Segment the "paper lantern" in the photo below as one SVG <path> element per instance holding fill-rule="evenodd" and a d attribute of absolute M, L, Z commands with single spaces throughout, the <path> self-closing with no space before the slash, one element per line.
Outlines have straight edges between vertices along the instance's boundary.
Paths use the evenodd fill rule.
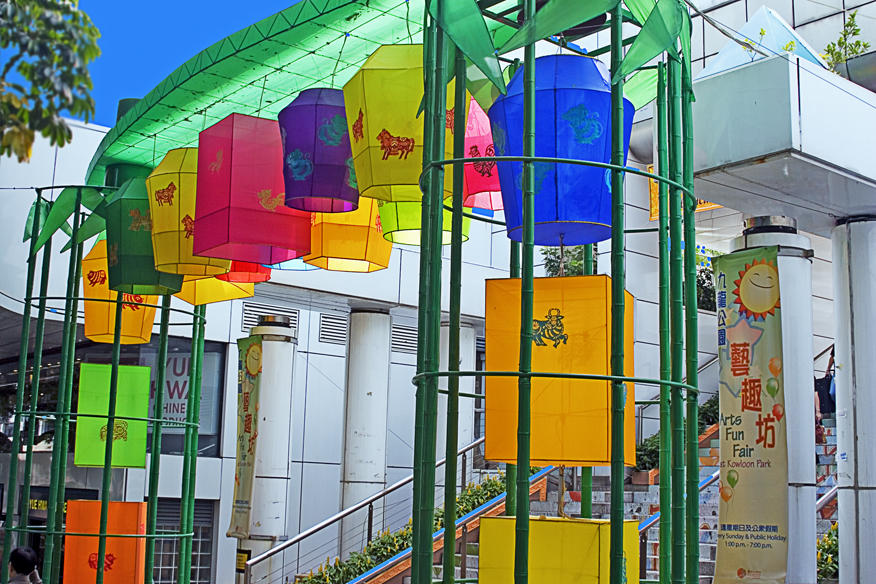
<path fill-rule="evenodd" d="M 464 165 L 465 189 L 464 206 L 472 208 L 479 208 L 491 210 L 503 210 L 498 170 L 495 162 L 473 162 Z M 466 158 L 495 156 L 495 150 L 489 118 L 474 99 L 470 101 L 468 118 L 466 123 L 465 146 Z"/>
<path fill-rule="evenodd" d="M 310 212 L 347 212 L 357 209 L 359 196 L 353 162 L 342 91 L 338 89 L 319 88 L 303 90 L 290 104 L 280 111 L 278 118 L 283 149 L 283 173 L 285 184 L 285 202 L 288 207 Z"/>
<path fill-rule="evenodd" d="M 152 225 L 152 240 L 156 270 L 168 273 L 206 277 L 228 272 L 231 261 L 196 255 L 193 250 L 193 239 L 195 231 L 195 203 L 197 184 L 197 166 L 198 152 L 196 148 L 181 148 L 168 151 L 160 163 L 146 179 Z"/>
<path fill-rule="evenodd" d="M 311 253 L 303 259 L 307 263 L 327 270 L 351 272 L 370 272 L 387 268 L 393 245 L 384 238 L 378 208 L 378 202 L 361 196 L 358 209 L 347 213 L 313 213 Z"/>
<path fill-rule="evenodd" d="M 611 336 L 610 332 L 611 280 L 606 275 L 557 278 L 538 278 L 534 279 L 532 372 L 610 374 Z M 531 406 L 531 460 L 534 465 L 563 464 L 579 466 L 597 466 L 611 464 L 611 385 L 608 381 L 533 378 Z M 518 370 L 520 318 L 520 279 L 498 279 L 486 281 L 486 370 L 505 371 Z M 488 377 L 486 384 L 485 459 L 514 464 L 517 454 L 517 378 Z M 626 384 L 624 439 L 624 457 L 627 467 L 635 464 L 635 425 L 633 384 Z M 633 297 L 625 292 L 624 333 L 624 375 L 633 377 L 634 365 Z"/>
<path fill-rule="evenodd" d="M 344 87 L 343 94 L 358 189 L 361 196 L 387 201 L 419 201 L 422 196 L 418 182 L 422 167 L 424 120 L 417 115 L 423 94 L 423 46 L 411 45 L 382 45 L 370 56 Z M 451 159 L 453 154 L 454 83 L 450 82 L 447 91 L 447 130 L 445 136 L 444 158 Z M 446 197 L 452 196 L 452 167 L 448 166 L 445 175 L 444 191 Z"/>
<path fill-rule="evenodd" d="M 94 582 L 98 568 L 102 570 L 105 584 L 143 584 L 145 577 L 145 538 L 129 537 L 114 537 L 106 538 L 105 558 L 98 558 L 99 537 L 64 535 L 64 582 Z M 109 504 L 106 529 L 107 533 L 139 535 L 146 533 L 147 502 L 123 502 L 111 501 Z M 67 502 L 66 533 L 99 533 L 101 510 L 101 501 L 71 500 Z"/>
<path fill-rule="evenodd" d="M 266 266 L 273 270 L 288 271 L 311 271 L 321 269 L 316 266 L 304 262 L 303 258 L 297 258 L 288 261 Z"/>
<path fill-rule="evenodd" d="M 154 255 L 152 241 L 152 221 L 149 208 L 149 197 L 144 177 L 136 177 L 128 180 L 106 201 L 106 234 L 108 254 L 114 260 L 108 264 L 109 289 L 132 294 L 146 294 L 159 295 L 177 293 L 182 286 L 183 276 L 155 270 Z"/>
<path fill-rule="evenodd" d="M 117 292 L 109 289 L 107 246 L 107 240 L 101 237 L 81 262 L 84 296 L 84 335 L 93 342 L 108 343 L 114 342 L 116 305 Z M 123 299 L 120 344 L 142 344 L 150 341 L 158 296 L 123 293 Z M 115 256 L 108 259 L 115 264 L 119 260 Z"/>
<path fill-rule="evenodd" d="M 271 274 L 271 268 L 260 264 L 248 262 L 232 261 L 231 267 L 228 273 L 217 276 L 217 279 L 227 282 L 244 283 L 255 283 L 269 281 Z"/>
<path fill-rule="evenodd" d="M 529 517 L 528 581 L 532 584 L 609 584 L 610 548 L 610 520 L 545 517 Z M 505 584 L 514 580 L 515 517 L 482 517 L 480 523 L 478 581 L 482 584 Z M 639 584 L 639 537 L 637 520 L 624 520 L 623 525 L 623 544 L 624 582 L 628 584 Z"/>
<path fill-rule="evenodd" d="M 84 467 L 103 467 L 106 443 L 109 438 L 113 442 L 112 468 L 145 468 L 147 427 L 146 421 L 117 419 L 112 430 L 108 430 L 108 421 L 105 417 L 77 417 L 77 429 L 75 438 L 74 465 Z M 121 365 L 118 370 L 116 412 L 117 417 L 147 418 L 150 393 L 150 367 Z M 78 414 L 108 415 L 108 408 L 112 366 L 108 364 L 82 363 L 80 367 L 77 409 Z"/>
<path fill-rule="evenodd" d="M 402 202 L 398 203 L 382 202 L 379 207 L 380 218 L 384 238 L 393 243 L 409 245 L 421 245 L 421 222 L 422 204 L 418 202 Z M 442 244 L 447 246 L 451 241 L 452 212 L 444 208 L 443 214 L 442 237 Z M 463 217 L 462 226 L 462 241 L 468 240 L 468 234 L 471 220 L 467 217 Z"/>
<path fill-rule="evenodd" d="M 536 59 L 535 156 L 567 158 L 608 163 L 611 158 L 610 84 L 605 66 L 597 59 L 572 55 L 550 55 Z M 565 164 L 533 163 L 535 193 L 534 240 L 537 245 L 577 245 L 603 241 L 611 236 L 611 172 L 604 168 Z M 522 67 L 509 82 L 507 95 L 499 97 L 489 111 L 496 155 L 522 156 L 523 152 L 523 71 Z M 522 240 L 522 196 L 523 164 L 519 162 L 503 162 L 498 165 L 508 237 L 516 241 Z M 624 162 L 628 148 L 634 108 L 628 100 L 624 100 Z"/>
<path fill-rule="evenodd" d="M 295 211 L 284 206 L 283 158 L 280 134 L 274 121 L 240 114 L 232 114 L 199 134 L 197 198 L 196 202 L 194 252 L 202 255 L 265 264 L 277 263 L 305 255 L 310 247 L 309 214 Z"/>
<path fill-rule="evenodd" d="M 247 283 L 227 282 L 215 278 L 188 278 L 184 281 L 181 291 L 173 296 L 195 306 L 254 296 L 254 283 Z"/>

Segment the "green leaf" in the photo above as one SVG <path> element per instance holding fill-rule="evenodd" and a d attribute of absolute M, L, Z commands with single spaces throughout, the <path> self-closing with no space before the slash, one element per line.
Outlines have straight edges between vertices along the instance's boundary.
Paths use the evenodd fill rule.
<path fill-rule="evenodd" d="M 454 43 L 486 76 L 504 94 L 505 85 L 501 69 L 489 31 L 478 6 L 476 0 L 431 0 L 428 5 L 429 14 L 437 20 L 441 27 Z"/>
<path fill-rule="evenodd" d="M 617 5 L 619 0 L 594 0 L 574 2 L 568 2 L 564 0 L 551 0 L 536 13 L 534 19 L 525 23 L 501 48 L 499 52 L 503 54 L 540 40 L 587 21 L 611 10 Z"/>
<path fill-rule="evenodd" d="M 624 0 L 624 3 L 639 23 L 643 25 L 652 11 L 656 3 L 656 0 Z"/>
<path fill-rule="evenodd" d="M 69 227 L 66 222 L 73 212 L 76 199 L 77 188 L 65 188 L 61 192 L 51 206 L 43 228 L 37 241 L 35 251 L 40 249 L 56 231 L 60 228 L 70 235 L 72 231 L 68 231 Z"/>
<path fill-rule="evenodd" d="M 682 8 L 683 15 L 682 18 L 682 24 L 680 36 L 681 45 L 683 58 L 682 63 L 686 77 L 691 82 L 691 87 L 687 88 L 691 90 L 691 96 L 693 95 L 692 90 L 691 49 L 691 43 L 690 39 L 691 31 L 691 23 L 690 16 L 687 10 Z"/>
<path fill-rule="evenodd" d="M 624 97 L 630 101 L 637 110 L 643 107 L 656 98 L 658 73 L 656 70 L 650 69 L 648 70 L 641 70 L 632 75 L 624 84 Z"/>
<path fill-rule="evenodd" d="M 613 74 L 613 82 L 631 73 L 670 47 L 674 46 L 681 30 L 685 12 L 678 0 L 659 0 L 627 52 L 619 70 Z"/>
<path fill-rule="evenodd" d="M 46 220 L 49 207 L 48 202 L 40 198 L 34 201 L 29 211 L 24 230 L 23 242 L 28 241 L 31 237 L 33 230 L 33 224 L 36 210 L 39 206 L 40 212 L 39 219 L 39 223 L 37 227 L 37 233 L 41 233 Z"/>
<path fill-rule="evenodd" d="M 99 234 L 106 229 L 106 222 L 104 217 L 95 212 L 90 215 L 80 226 L 75 239 L 71 238 L 61 250 L 63 252 L 71 249 L 74 244 L 82 243 Z"/>

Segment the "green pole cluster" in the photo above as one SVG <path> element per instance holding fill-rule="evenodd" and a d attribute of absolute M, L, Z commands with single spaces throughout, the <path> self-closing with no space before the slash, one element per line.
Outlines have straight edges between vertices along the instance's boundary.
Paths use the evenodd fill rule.
<path fill-rule="evenodd" d="M 592 500 L 593 476 L 592 467 L 586 466 L 581 469 L 582 474 L 581 487 L 581 509 L 580 516 L 583 518 L 592 518 Z M 593 244 L 588 244 L 584 246 L 583 275 L 590 275 L 594 274 L 594 263 Z"/>
<path fill-rule="evenodd" d="M 506 493 L 505 516 L 516 516 L 517 502 L 516 482 L 517 480 L 517 466 L 514 464 L 506 464 Z M 511 278 L 520 278 L 520 243 L 515 241 L 510 241 L 510 259 L 509 274 Z"/>
<path fill-rule="evenodd" d="M 624 206 L 623 173 L 616 168 L 611 171 L 612 220 L 611 241 L 611 375 L 624 376 L 624 311 L 625 307 Z M 623 569 L 624 473 L 624 423 L 625 385 L 615 380 L 612 384 L 611 399 L 611 468 L 610 541 L 610 583 L 621 584 L 624 578 Z M 618 78 L 611 85 L 611 164 L 623 166 L 625 152 L 623 136 L 624 130 L 623 78 Z M 620 68 L 623 55 L 622 37 L 623 10 L 619 2 L 611 12 L 611 53 L 610 68 L 613 77 Z"/>

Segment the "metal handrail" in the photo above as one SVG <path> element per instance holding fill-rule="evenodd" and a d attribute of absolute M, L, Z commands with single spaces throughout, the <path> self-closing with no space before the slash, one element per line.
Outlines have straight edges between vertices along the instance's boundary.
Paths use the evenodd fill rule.
<path fill-rule="evenodd" d="M 244 577 L 245 582 L 250 583 L 252 568 L 256 565 L 291 547 L 316 533 L 356 512 L 366 508 L 378 500 L 399 489 L 413 481 L 413 474 L 401 480 L 356 504 L 341 511 L 280 544 L 246 561 Z M 486 437 L 481 437 L 458 451 L 456 456 L 460 456 L 484 443 Z M 436 462 L 436 468 L 443 466 L 446 461 L 446 457 Z"/>
<path fill-rule="evenodd" d="M 639 524 L 639 531 L 640 535 L 643 534 L 659 520 L 660 516 L 660 510 L 658 512 L 647 518 Z M 717 470 L 708 477 L 702 480 L 699 484 L 698 489 L 700 492 L 717 481 L 721 471 Z"/>
<path fill-rule="evenodd" d="M 816 512 L 820 511 L 832 500 L 837 497 L 838 491 L 838 486 L 835 485 L 822 495 L 816 502 Z"/>

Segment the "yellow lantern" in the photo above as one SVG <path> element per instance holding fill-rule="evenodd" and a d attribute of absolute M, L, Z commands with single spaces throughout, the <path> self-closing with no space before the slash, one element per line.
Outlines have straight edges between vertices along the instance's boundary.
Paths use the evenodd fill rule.
<path fill-rule="evenodd" d="M 222 281 L 215 277 L 203 278 L 188 277 L 184 280 L 181 291 L 174 296 L 194 306 L 236 299 L 252 297 L 254 293 L 254 284 Z"/>
<path fill-rule="evenodd" d="M 532 372 L 610 375 L 611 336 L 610 331 L 611 279 L 604 275 L 538 279 L 534 279 Z M 609 381 L 591 380 L 533 378 L 531 406 L 531 460 L 534 465 L 563 464 L 579 466 L 609 465 L 611 457 L 611 385 Z M 486 281 L 486 367 L 492 371 L 518 370 L 520 318 L 520 279 L 497 279 Z M 510 377 L 488 377 L 486 387 L 485 459 L 514 464 L 517 454 L 517 379 Z M 635 465 L 634 384 L 626 386 L 624 437 L 624 461 L 627 466 Z M 624 333 L 624 376 L 634 376 L 633 297 L 625 292 Z"/>
<path fill-rule="evenodd" d="M 421 220 L 422 204 L 418 202 L 402 202 L 396 203 L 382 202 L 379 207 L 379 211 L 384 238 L 393 243 L 417 246 L 421 244 Z M 442 245 L 447 245 L 451 243 L 452 227 L 452 212 L 444 208 L 442 223 Z M 469 237 L 470 219 L 463 215 L 462 226 L 462 241 L 467 241 Z"/>
<path fill-rule="evenodd" d="M 350 272 L 372 272 L 388 267 L 392 248 L 392 244 L 384 238 L 378 208 L 378 202 L 369 198 L 360 197 L 358 210 L 340 213 L 314 213 L 312 217 L 311 240 L 311 253 L 303 258 L 306 263 L 326 270 Z"/>
<path fill-rule="evenodd" d="M 171 149 L 146 179 L 152 223 L 152 239 L 156 269 L 163 272 L 203 277 L 219 275 L 228 272 L 230 268 L 230 260 L 198 256 L 193 253 L 195 208 L 197 182 L 198 148 Z"/>
<path fill-rule="evenodd" d="M 108 258 L 106 239 L 100 238 L 91 250 L 82 260 L 82 272 L 84 295 L 84 310 L 85 316 L 84 333 L 87 338 L 95 342 L 106 343 L 114 343 L 115 320 L 117 292 L 110 290 L 108 279 L 108 262 L 118 262 L 118 253 L 114 250 L 112 257 Z M 158 297 L 145 295 L 124 293 L 123 298 L 120 344 L 142 344 L 150 341 Z M 148 304 L 154 306 L 142 306 Z"/>
<path fill-rule="evenodd" d="M 357 185 L 361 196 L 387 201 L 420 201 L 421 193 L 418 182 L 422 167 L 424 119 L 417 116 L 423 93 L 423 45 L 382 45 L 370 56 L 343 88 L 346 113 Z M 453 81 L 448 86 L 447 117 L 444 158 L 453 158 Z M 452 167 L 447 166 L 444 187 L 446 198 L 452 195 Z"/>

